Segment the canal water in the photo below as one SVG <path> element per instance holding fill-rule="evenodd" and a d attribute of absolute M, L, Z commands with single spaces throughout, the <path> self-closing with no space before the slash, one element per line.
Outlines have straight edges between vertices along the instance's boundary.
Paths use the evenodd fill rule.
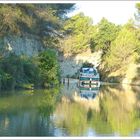
<path fill-rule="evenodd" d="M 115 84 L 111 85 L 106 84 L 99 87 L 101 88 L 78 88 L 76 82 L 72 82 L 61 87 L 61 89 L 42 90 L 18 91 L 6 91 L 0 93 L 0 136 L 47 136 L 51 137 L 80 136 L 96 137 L 108 136 L 106 137 L 113 136 L 132 136 L 130 137 L 140 136 L 140 87 L 123 85 L 123 86 Z"/>

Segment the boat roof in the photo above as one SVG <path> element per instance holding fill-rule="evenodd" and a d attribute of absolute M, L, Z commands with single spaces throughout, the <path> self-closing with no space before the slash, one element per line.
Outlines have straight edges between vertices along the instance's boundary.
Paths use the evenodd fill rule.
<path fill-rule="evenodd" d="M 82 67 L 81 70 L 85 70 L 92 71 L 96 70 L 96 71 L 98 70 L 94 67 Z"/>

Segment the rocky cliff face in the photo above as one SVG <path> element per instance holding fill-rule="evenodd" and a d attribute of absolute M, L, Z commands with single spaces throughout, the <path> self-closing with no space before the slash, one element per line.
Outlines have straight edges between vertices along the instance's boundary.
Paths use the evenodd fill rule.
<path fill-rule="evenodd" d="M 78 54 L 74 56 L 69 56 L 65 55 L 60 57 L 59 60 L 60 58 L 60 63 L 61 73 L 62 77 L 67 77 L 69 75 L 70 77 L 75 76 L 80 68 L 82 67 L 83 63 L 87 62 L 90 63 L 91 63 L 96 67 L 100 64 L 101 60 L 102 51 L 100 51 L 92 53 L 90 50 L 91 49 L 87 50 L 87 51 L 80 54 Z"/>
<path fill-rule="evenodd" d="M 0 40 L 0 50 L 4 50 L 1 52 L 6 55 L 7 54 L 11 52 L 15 53 L 17 55 L 21 55 L 34 56 L 38 54 L 40 52 L 44 50 L 45 50 L 42 43 L 39 39 L 39 38 L 32 36 L 8 36 L 1 39 Z M 90 50 L 86 50 L 88 51 L 81 53 L 74 56 L 68 56 L 67 54 L 61 55 L 59 55 L 60 68 L 61 72 L 61 77 L 65 77 L 69 76 L 72 77 L 76 77 L 79 70 L 85 62 L 91 63 L 96 67 L 98 67 L 100 65 L 101 61 L 102 51 L 94 52 L 93 54 Z M 139 85 L 140 81 L 140 65 L 136 64 L 130 64 L 127 69 L 125 77 L 120 77 L 123 78 L 118 80 L 122 83 L 129 84 L 134 84 Z M 112 77 L 119 77 L 120 74 L 121 76 L 120 72 L 116 71 L 111 73 L 105 78 L 107 79 L 102 79 L 103 81 L 114 82 L 109 80 L 111 76 Z M 57 54 L 59 53 L 57 52 L 59 51 L 55 50 Z"/>
<path fill-rule="evenodd" d="M 1 40 L 0 49 L 4 49 L 4 53 L 6 54 L 12 52 L 16 54 L 17 55 L 25 55 L 32 56 L 36 55 L 40 52 L 44 50 L 43 45 L 39 39 L 31 36 L 21 36 L 23 37 L 15 36 L 8 36 L 6 37 L 5 37 Z"/>
<path fill-rule="evenodd" d="M 3 50 L 3 54 L 7 54 L 12 52 L 16 54 L 17 55 L 21 55 L 34 56 L 38 54 L 40 52 L 44 50 L 45 50 L 42 43 L 41 42 L 38 37 L 31 36 L 25 35 L 27 36 L 10 36 L 4 37 L 4 38 L 0 40 L 0 49 Z M 102 52 L 100 51 L 92 53 L 89 48 L 89 50 L 80 54 L 74 55 L 76 56 L 68 56 L 66 53 L 63 57 L 62 55 L 60 56 L 59 57 L 60 66 L 61 74 L 62 77 L 66 77 L 69 75 L 70 77 L 75 76 L 78 71 L 82 66 L 84 62 L 88 62 L 93 64 L 97 67 L 100 63 L 101 59 L 101 56 Z M 57 54 L 58 51 L 55 50 Z"/>

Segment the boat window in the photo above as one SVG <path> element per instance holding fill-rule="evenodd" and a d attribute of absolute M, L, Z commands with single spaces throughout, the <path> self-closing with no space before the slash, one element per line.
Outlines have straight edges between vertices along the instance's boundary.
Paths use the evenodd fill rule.
<path fill-rule="evenodd" d="M 97 75 L 97 70 L 93 68 L 83 68 L 79 70 L 81 71 L 80 72 L 91 74 Z"/>

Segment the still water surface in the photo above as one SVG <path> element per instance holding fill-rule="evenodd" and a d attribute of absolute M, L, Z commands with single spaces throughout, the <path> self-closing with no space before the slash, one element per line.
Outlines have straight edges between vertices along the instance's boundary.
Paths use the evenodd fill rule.
<path fill-rule="evenodd" d="M 114 136 L 140 136 L 140 87 L 134 87 L 126 86 L 122 87 L 118 85 L 112 85 L 114 86 L 106 85 L 99 87 L 101 88 L 90 89 L 78 88 L 75 83 L 71 83 L 69 86 L 65 85 L 61 90 L 57 89 L 47 90 L 23 91 L 0 92 L 0 136 L 63 136 Z"/>

